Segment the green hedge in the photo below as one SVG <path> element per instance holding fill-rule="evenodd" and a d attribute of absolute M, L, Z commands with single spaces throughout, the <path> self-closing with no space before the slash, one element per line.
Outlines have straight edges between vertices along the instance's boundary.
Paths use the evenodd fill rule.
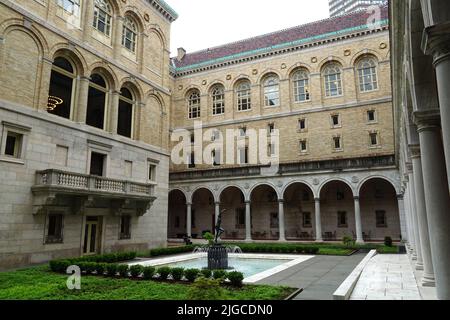
<path fill-rule="evenodd" d="M 102 268 L 97 266 L 97 264 L 108 264 L 125 261 L 132 260 L 136 257 L 136 252 L 126 252 L 124 253 L 112 253 L 100 255 L 88 256 L 66 259 L 59 259 L 50 261 L 49 264 L 52 271 L 65 273 L 67 269 L 70 265 L 78 265 L 83 272 L 91 273 L 95 270 L 100 272 Z M 96 268 L 100 268 L 98 271 Z"/>
<path fill-rule="evenodd" d="M 256 244 L 250 243 L 248 244 L 240 244 L 238 245 L 244 253 L 286 253 L 309 254 L 317 254 L 321 248 L 319 246 L 309 245 L 285 244 Z"/>
<path fill-rule="evenodd" d="M 151 249 L 149 252 L 149 256 L 152 257 L 167 255 L 169 255 L 181 253 L 191 252 L 197 247 L 194 245 L 189 245 L 185 246 L 177 247 L 163 248 L 159 248 Z"/>

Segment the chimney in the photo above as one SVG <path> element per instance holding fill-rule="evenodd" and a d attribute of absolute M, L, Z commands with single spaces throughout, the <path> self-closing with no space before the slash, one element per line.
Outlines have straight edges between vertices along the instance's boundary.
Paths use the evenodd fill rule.
<path fill-rule="evenodd" d="M 177 60 L 179 61 L 183 61 L 181 60 L 185 57 L 186 53 L 186 50 L 183 48 L 178 48 L 177 51 L 178 52 L 177 55 Z"/>

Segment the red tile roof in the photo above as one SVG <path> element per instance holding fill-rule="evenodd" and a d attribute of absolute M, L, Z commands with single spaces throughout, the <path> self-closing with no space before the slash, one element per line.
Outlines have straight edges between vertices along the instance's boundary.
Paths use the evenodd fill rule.
<path fill-rule="evenodd" d="M 339 16 L 306 24 L 283 30 L 239 41 L 208 49 L 186 54 L 184 58 L 180 61 L 175 58 L 172 59 L 176 68 L 181 68 L 237 54 L 256 50 L 294 41 L 343 30 L 366 25 L 372 13 L 363 10 Z M 388 5 L 381 7 L 381 20 L 388 19 Z"/>

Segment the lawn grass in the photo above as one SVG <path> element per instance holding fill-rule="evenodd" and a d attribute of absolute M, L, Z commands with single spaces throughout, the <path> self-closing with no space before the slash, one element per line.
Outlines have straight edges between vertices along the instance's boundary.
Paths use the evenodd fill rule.
<path fill-rule="evenodd" d="M 16 271 L 0 273 L 0 300 L 187 300 L 190 284 L 169 283 L 153 281 L 125 279 L 83 275 L 81 279 L 81 290 L 69 290 L 66 286 L 67 276 L 51 272 L 48 266 L 40 266 Z M 224 288 L 225 300 L 281 300 L 290 295 L 295 289 L 285 287 L 246 285 L 241 289 Z"/>

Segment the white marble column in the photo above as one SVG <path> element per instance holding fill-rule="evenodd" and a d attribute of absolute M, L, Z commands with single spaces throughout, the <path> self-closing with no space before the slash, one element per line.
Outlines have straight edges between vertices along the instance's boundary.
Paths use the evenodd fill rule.
<path fill-rule="evenodd" d="M 278 207 L 279 229 L 279 241 L 286 241 L 285 234 L 285 225 L 284 206 L 284 201 L 283 199 L 279 199 L 278 202 Z"/>
<path fill-rule="evenodd" d="M 412 212 L 412 216 L 413 228 L 415 243 L 415 250 L 413 256 L 413 260 L 416 260 L 415 268 L 418 270 L 423 270 L 422 250 L 421 241 L 419 234 L 416 203 L 415 198 L 415 181 L 412 170 L 412 163 L 411 166 L 411 171 L 409 171 L 409 179 L 411 187 L 410 191 Z"/>
<path fill-rule="evenodd" d="M 192 203 L 188 202 L 186 205 L 187 207 L 186 224 L 186 233 L 188 237 L 191 237 L 192 235 Z"/>
<path fill-rule="evenodd" d="M 251 231 L 251 203 L 248 199 L 248 201 L 245 201 L 245 220 L 246 236 L 245 240 L 247 241 L 251 241 L 252 240 Z"/>
<path fill-rule="evenodd" d="M 320 202 L 320 198 L 315 198 L 315 228 L 316 238 L 316 242 L 323 242 L 322 233 L 321 214 Z"/>
<path fill-rule="evenodd" d="M 407 230 L 406 217 L 404 199 L 404 194 L 398 194 L 397 197 L 399 213 L 400 223 L 401 233 L 401 237 L 403 242 L 407 242 L 408 238 L 407 234 Z"/>
<path fill-rule="evenodd" d="M 359 197 L 354 197 L 355 218 L 356 234 L 357 238 L 355 242 L 360 244 L 364 243 L 364 241 L 362 231 L 362 226 L 361 217 L 360 206 Z"/>
<path fill-rule="evenodd" d="M 434 286 L 435 282 L 431 253 L 430 240 L 428 228 L 428 224 L 426 210 L 424 190 L 423 182 L 422 167 L 419 147 L 411 147 L 411 155 L 415 185 L 415 189 L 414 191 L 417 215 L 417 220 L 422 254 L 423 266 L 422 284 L 425 286 Z"/>
<path fill-rule="evenodd" d="M 448 188 L 450 191 L 450 92 L 449 88 L 450 78 L 450 23 L 442 23 L 425 28 L 422 43 L 425 54 L 433 56 L 433 63 L 435 68 L 436 80 L 438 95 L 442 134 L 445 157 L 444 162 L 446 163 L 447 183 Z"/>
<path fill-rule="evenodd" d="M 450 300 L 450 198 L 447 179 L 445 159 L 442 141 L 442 135 L 440 124 L 439 110 L 429 110 L 414 113 L 414 118 L 418 128 L 422 158 L 422 166 L 426 209 L 430 236 L 430 241 L 437 293 L 438 299 L 445 300 Z"/>

